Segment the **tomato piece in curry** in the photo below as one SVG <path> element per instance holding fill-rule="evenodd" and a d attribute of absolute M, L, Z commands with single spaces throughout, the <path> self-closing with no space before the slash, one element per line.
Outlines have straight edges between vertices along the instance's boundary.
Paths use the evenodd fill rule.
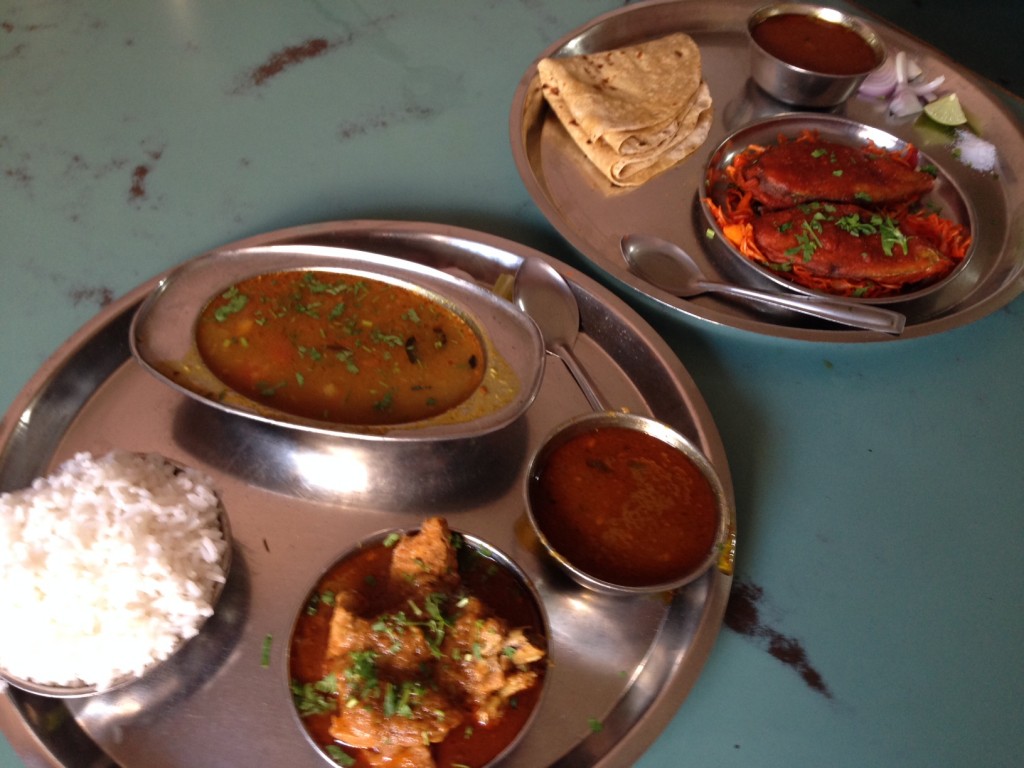
<path fill-rule="evenodd" d="M 365 426 L 410 423 L 439 415 L 465 401 L 481 385 L 486 363 L 481 337 L 465 318 L 429 296 L 403 286 L 354 274 L 312 270 L 274 272 L 253 277 L 232 285 L 208 303 L 200 317 L 195 332 L 198 351 L 209 370 L 227 386 L 254 401 L 292 415 L 335 423 Z"/>

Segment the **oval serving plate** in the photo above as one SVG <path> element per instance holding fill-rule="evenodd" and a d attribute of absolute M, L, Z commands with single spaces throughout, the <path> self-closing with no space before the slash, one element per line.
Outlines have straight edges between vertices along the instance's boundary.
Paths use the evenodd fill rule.
<path fill-rule="evenodd" d="M 904 152 L 910 147 L 908 143 L 878 128 L 837 116 L 793 113 L 753 123 L 731 134 L 711 154 L 705 167 L 704 182 L 699 191 L 700 206 L 708 226 L 714 231 L 710 249 L 727 261 L 722 270 L 735 275 L 737 282 L 779 287 L 812 296 L 831 297 L 836 295 L 804 286 L 746 257 L 727 239 L 708 205 L 709 201 L 719 206 L 724 206 L 727 191 L 731 185 L 725 170 L 751 145 L 770 146 L 782 140 L 791 141 L 805 131 L 815 132 L 822 140 L 854 147 L 873 145 L 885 150 Z M 935 187 L 919 201 L 923 206 L 939 213 L 942 217 L 964 226 L 972 233 L 976 230 L 973 207 L 944 168 L 923 152 L 919 152 L 918 168 L 929 167 L 935 169 Z M 964 259 L 947 275 L 935 282 L 897 295 L 872 298 L 842 297 L 860 303 L 919 307 L 927 303 L 931 312 L 943 312 L 956 294 L 951 285 L 966 270 L 975 249 L 973 242 Z"/>
<path fill-rule="evenodd" d="M 441 271 L 405 260 L 351 249 L 299 244 L 213 251 L 188 262 L 171 272 L 141 305 L 131 325 L 130 342 L 134 356 L 150 372 L 170 386 L 207 405 L 241 416 L 291 428 L 361 439 L 441 440 L 483 435 L 510 424 L 528 408 L 540 387 L 544 357 L 543 341 L 535 323 L 511 303 L 484 288 Z M 452 311 L 472 328 L 482 344 L 486 360 L 483 380 L 467 400 L 433 417 L 411 422 L 371 425 L 337 423 L 294 415 L 255 401 L 223 384 L 207 366 L 196 348 L 195 333 L 197 321 L 209 302 L 228 288 L 248 278 L 277 272 L 320 270 L 397 285 Z"/>

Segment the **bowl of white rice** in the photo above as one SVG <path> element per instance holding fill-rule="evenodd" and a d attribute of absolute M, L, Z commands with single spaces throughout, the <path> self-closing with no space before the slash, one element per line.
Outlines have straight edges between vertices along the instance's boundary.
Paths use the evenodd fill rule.
<path fill-rule="evenodd" d="M 37 479 L 27 488 L 0 495 L 0 677 L 15 686 L 40 695 L 63 697 L 87 696 L 132 682 L 167 659 L 197 634 L 214 611 L 230 567 L 231 537 L 227 516 L 208 476 L 194 469 L 180 466 L 159 455 L 116 450 L 98 457 L 83 451 L 59 466 L 52 474 Z"/>

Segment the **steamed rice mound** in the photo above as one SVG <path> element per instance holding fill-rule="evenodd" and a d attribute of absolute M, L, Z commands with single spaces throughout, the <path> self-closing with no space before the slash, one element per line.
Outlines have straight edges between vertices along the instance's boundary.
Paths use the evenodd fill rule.
<path fill-rule="evenodd" d="M 48 685 L 94 685 L 101 690 L 119 678 L 139 675 L 147 667 L 165 658 L 195 633 L 213 610 L 212 599 L 225 579 L 226 543 L 218 517 L 219 504 L 208 477 L 195 470 L 179 468 L 159 456 L 115 451 L 98 458 L 80 452 L 51 475 L 35 480 L 29 488 L 0 496 L 0 667 L 13 676 Z"/>

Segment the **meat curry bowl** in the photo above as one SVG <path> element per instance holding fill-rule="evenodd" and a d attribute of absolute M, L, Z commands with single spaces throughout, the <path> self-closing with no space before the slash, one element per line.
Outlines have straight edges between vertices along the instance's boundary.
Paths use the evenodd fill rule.
<path fill-rule="evenodd" d="M 524 481 L 528 517 L 543 547 L 580 585 L 600 592 L 625 595 L 666 591 L 689 584 L 726 556 L 733 515 L 721 481 L 710 462 L 690 440 L 664 423 L 640 415 L 616 412 L 597 412 L 577 417 L 554 429 L 534 456 Z"/>
<path fill-rule="evenodd" d="M 402 259 L 346 249 L 312 246 L 274 246 L 208 253 L 173 270 L 141 305 L 133 321 L 130 339 L 134 356 L 152 374 L 196 400 L 232 413 L 291 428 L 366 439 L 433 440 L 484 434 L 509 424 L 525 411 L 538 391 L 543 370 L 543 343 L 535 324 L 509 302 L 488 289 L 442 271 Z"/>
<path fill-rule="evenodd" d="M 814 296 L 838 296 L 871 304 L 940 304 L 939 293 L 964 272 L 973 248 L 974 218 L 972 208 L 952 177 L 916 147 L 878 129 L 836 116 L 792 114 L 773 118 L 739 129 L 709 156 L 699 202 L 708 223 L 708 245 L 728 276 L 763 287 L 779 287 Z"/>
<path fill-rule="evenodd" d="M 368 766 L 388 765 L 482 768 L 512 749 L 531 721 L 542 692 L 546 663 L 546 624 L 539 600 L 528 581 L 510 560 L 470 535 L 451 531 L 444 518 L 429 518 L 416 530 L 386 532 L 368 538 L 326 570 L 299 609 L 289 648 L 289 684 L 297 715 L 313 745 L 334 764 Z"/>

